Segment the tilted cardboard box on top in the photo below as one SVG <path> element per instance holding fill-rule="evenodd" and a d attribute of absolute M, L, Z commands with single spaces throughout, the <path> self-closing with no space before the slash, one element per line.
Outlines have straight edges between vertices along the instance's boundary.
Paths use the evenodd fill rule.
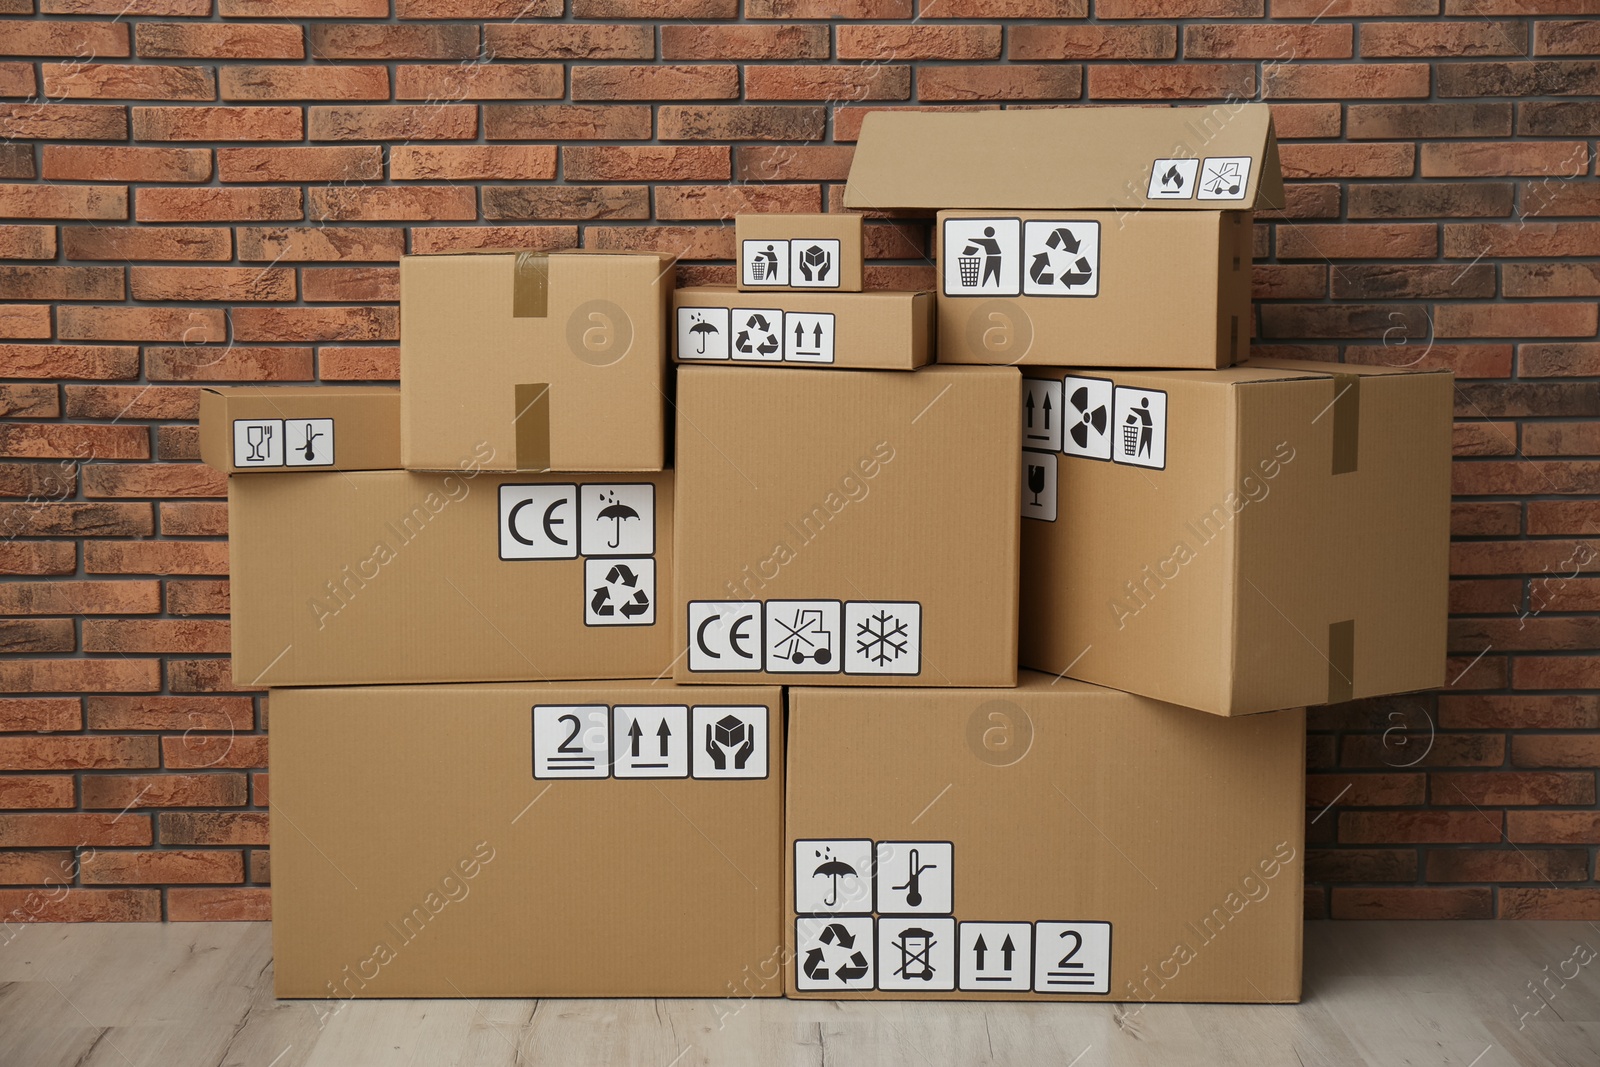
<path fill-rule="evenodd" d="M 779 688 L 716 688 L 617 682 L 273 690 L 271 700 L 274 982 L 279 997 L 314 998 L 319 1018 L 358 997 L 726 997 L 734 1001 L 781 994 L 783 737 Z"/>
<path fill-rule="evenodd" d="M 674 360 L 679 363 L 726 363 L 804 368 L 885 369 L 911 370 L 934 361 L 934 300 L 933 293 L 883 290 L 854 293 L 795 292 L 751 293 L 720 286 L 696 286 L 677 289 L 673 298 L 675 329 Z"/>
<path fill-rule="evenodd" d="M 676 273 L 672 256 L 572 249 L 563 252 L 479 253 L 409 256 L 401 259 L 401 354 L 404 467 L 414 470 L 454 470 L 485 439 L 494 449 L 493 470 L 653 471 L 665 468 L 667 436 L 666 313 Z"/>
<path fill-rule="evenodd" d="M 400 465 L 400 391 L 390 386 L 267 386 L 205 387 L 200 390 L 199 441 L 201 460 L 224 474 L 259 470 L 294 471 L 394 469 Z"/>
<path fill-rule="evenodd" d="M 1024 671 L 1016 689 L 791 690 L 786 821 L 788 994 L 806 998 L 1293 1002 L 1301 996 L 1305 714 L 1298 710 L 1227 720 L 1082 683 Z"/>
<path fill-rule="evenodd" d="M 1438 687 L 1445 669 L 1453 389 L 1450 373 L 1256 359 L 1238 367 L 1207 371 L 1028 369 L 1025 376 L 1023 478 L 1039 490 L 1024 494 L 1021 664 L 1227 716 Z"/>
<path fill-rule="evenodd" d="M 1260 104 L 1230 104 L 1204 108 L 1071 108 L 972 113 L 882 113 L 866 116 L 844 199 L 848 207 L 937 211 L 939 361 L 1015 365 L 1219 367 L 1244 357 L 1250 338 L 1251 209 L 1283 206 L 1283 190 L 1269 108 Z"/>
<path fill-rule="evenodd" d="M 750 368 L 680 367 L 678 382 L 677 567 L 674 584 L 675 676 L 679 681 L 800 685 L 1013 685 L 1016 670 L 1018 483 L 1016 460 L 1020 378 L 1013 368 L 934 367 L 911 372 L 873 371 L 795 374 Z"/>
<path fill-rule="evenodd" d="M 672 661 L 672 625 L 667 613 L 672 579 L 673 480 L 671 473 L 574 475 L 492 474 L 472 466 L 452 473 L 381 471 L 293 475 L 243 474 L 229 478 L 233 677 L 240 686 L 338 685 L 382 683 L 659 677 Z"/>

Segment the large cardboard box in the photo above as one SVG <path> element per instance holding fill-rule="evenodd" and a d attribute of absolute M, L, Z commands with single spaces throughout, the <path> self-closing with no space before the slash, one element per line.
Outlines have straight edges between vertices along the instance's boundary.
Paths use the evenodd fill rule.
<path fill-rule="evenodd" d="M 672 580 L 673 479 L 670 473 L 583 476 L 491 474 L 472 466 L 450 473 L 383 471 L 295 475 L 251 474 L 229 478 L 233 679 L 245 687 L 466 681 L 651 678 L 664 674 L 672 660 L 672 624 L 667 613 Z"/>
<path fill-rule="evenodd" d="M 674 293 L 675 341 L 673 356 L 677 363 L 729 363 L 780 367 L 911 370 L 934 361 L 934 298 L 932 293 L 882 290 L 856 293 L 793 292 L 747 293 L 729 287 L 701 286 L 680 288 Z"/>
<path fill-rule="evenodd" d="M 226 474 L 256 470 L 295 471 L 392 469 L 400 465 L 400 392 L 392 386 L 309 386 L 204 387 L 200 390 L 199 442 L 202 461 Z"/>
<path fill-rule="evenodd" d="M 860 292 L 863 287 L 863 216 L 851 213 L 807 214 L 762 213 L 735 216 L 735 237 L 739 263 L 738 288 L 748 291 L 811 291 Z"/>
<path fill-rule="evenodd" d="M 726 997 L 733 1001 L 781 994 L 783 728 L 778 688 L 713 689 L 642 683 L 535 684 L 275 690 L 271 695 L 274 972 L 278 997 L 313 998 L 319 1018 L 337 1012 L 348 999 L 371 997 Z"/>
<path fill-rule="evenodd" d="M 1445 670 L 1453 377 L 1447 372 L 1413 373 L 1380 367 L 1260 360 L 1213 371 L 1088 371 L 1030 368 L 1024 380 L 1024 477 L 1032 491 L 1023 497 L 1022 664 L 1228 716 L 1436 687 Z"/>
<path fill-rule="evenodd" d="M 571 250 L 567 251 L 407 256 L 401 260 L 401 358 L 404 467 L 415 470 L 454 470 L 485 439 L 495 449 L 494 470 L 655 471 L 665 467 L 667 431 L 666 310 L 676 275 L 672 256 L 643 253 Z"/>
<path fill-rule="evenodd" d="M 1250 339 L 1251 209 L 1283 206 L 1283 186 L 1268 106 L 1234 103 L 1202 108 L 1074 108 L 971 113 L 880 113 L 866 117 L 851 169 L 845 204 L 854 208 L 937 210 L 938 325 L 940 362 L 1082 366 L 1219 367 L 1243 357 Z"/>
<path fill-rule="evenodd" d="M 678 681 L 804 685 L 1012 685 L 1015 679 L 1017 556 L 1019 480 L 1016 463 L 1020 377 L 1015 369 L 930 367 L 910 373 L 862 371 L 812 375 L 776 373 L 768 369 L 684 367 L 679 372 L 677 559 L 673 606 Z"/>
<path fill-rule="evenodd" d="M 925 689 L 885 691 L 798 688 L 790 693 L 787 824 L 789 995 L 800 997 L 854 999 L 995 999 L 1284 1003 L 1300 999 L 1304 822 L 1304 712 L 1296 710 L 1232 721 L 1090 685 L 1024 671 L 1015 690 Z"/>

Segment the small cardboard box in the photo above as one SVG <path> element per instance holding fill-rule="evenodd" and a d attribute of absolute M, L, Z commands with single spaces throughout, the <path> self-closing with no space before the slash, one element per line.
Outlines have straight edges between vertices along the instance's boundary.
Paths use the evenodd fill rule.
<path fill-rule="evenodd" d="M 863 217 L 857 214 L 773 214 L 743 214 L 735 216 L 735 233 L 739 259 L 738 288 L 747 291 L 811 291 L 860 292 L 863 288 Z"/>
<path fill-rule="evenodd" d="M 910 370 L 933 362 L 934 298 L 932 293 L 882 290 L 856 293 L 781 292 L 762 294 L 740 292 L 730 287 L 698 286 L 678 289 L 674 295 L 675 335 L 674 358 L 677 363 L 730 363 L 762 366 Z"/>
<path fill-rule="evenodd" d="M 213 468 L 227 474 L 259 470 L 289 471 L 393 469 L 400 463 L 400 393 L 397 388 L 381 386 L 316 386 L 205 387 L 200 390 L 199 432 L 201 459 Z"/>
<path fill-rule="evenodd" d="M 783 737 L 779 688 L 730 689 L 616 682 L 276 690 L 271 695 L 274 972 L 277 997 L 314 999 L 319 1019 L 336 1013 L 348 999 L 374 997 L 715 997 L 738 1001 L 781 995 Z"/>
<path fill-rule="evenodd" d="M 1245 355 L 1250 337 L 1251 209 L 1283 206 L 1283 188 L 1269 108 L 1257 103 L 1199 108 L 1073 108 L 971 113 L 878 113 L 865 118 L 845 196 L 847 206 L 937 211 L 938 323 L 940 362 L 1080 366 L 1225 367 Z"/>
<path fill-rule="evenodd" d="M 1445 668 L 1453 379 L 1448 372 L 1409 373 L 1390 368 L 1255 359 L 1238 367 L 1207 371 L 1028 369 L 1024 380 L 1021 664 L 1227 716 L 1440 686 Z"/>
<path fill-rule="evenodd" d="M 406 470 L 454 470 L 485 440 L 494 448 L 496 471 L 654 471 L 664 469 L 667 432 L 666 310 L 675 278 L 673 257 L 649 253 L 574 251 L 406 256 L 401 261 L 402 448 Z"/>
<path fill-rule="evenodd" d="M 508 680 L 654 678 L 666 671 L 672 659 L 672 623 L 666 613 L 672 578 L 673 479 L 670 473 L 573 476 L 492 474 L 472 466 L 450 473 L 381 471 L 278 477 L 265 475 L 229 479 L 233 679 L 245 687 Z"/>
<path fill-rule="evenodd" d="M 801 685 L 1012 685 L 1016 679 L 1018 484 L 1016 469 L 1019 373 L 1011 368 L 935 367 L 909 373 L 861 371 L 814 375 L 780 374 L 767 369 L 682 367 L 677 381 L 679 411 L 675 677 L 680 681 Z"/>
<path fill-rule="evenodd" d="M 1015 690 L 928 689 L 881 691 L 817 688 L 791 691 L 787 799 L 788 995 L 834 999 L 1059 1000 L 1285 1003 L 1301 994 L 1305 714 L 1297 710 L 1230 721 L 1096 686 L 1024 671 Z"/>

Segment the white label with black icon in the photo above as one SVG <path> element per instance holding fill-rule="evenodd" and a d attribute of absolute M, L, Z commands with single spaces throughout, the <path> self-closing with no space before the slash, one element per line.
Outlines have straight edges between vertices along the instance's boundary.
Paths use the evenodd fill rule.
<path fill-rule="evenodd" d="M 534 706 L 533 711 L 533 777 L 537 779 L 591 779 L 608 777 L 610 736 L 608 707 L 604 705 Z"/>
<path fill-rule="evenodd" d="M 1103 994 L 1109 994 L 1111 956 L 1111 924 L 1107 922 L 1036 922 L 1035 927 L 1034 993 Z"/>
<path fill-rule="evenodd" d="M 814 240 L 795 240 L 790 242 L 791 260 L 788 285 L 797 288 L 838 288 L 840 284 L 840 270 L 841 242 L 836 239 L 818 239 Z"/>
<path fill-rule="evenodd" d="M 871 990 L 874 985 L 874 924 L 871 916 L 842 916 L 836 917 L 803 915 L 796 920 L 795 962 L 796 970 L 796 988 L 802 991 L 832 991 Z"/>
<path fill-rule="evenodd" d="M 504 484 L 499 487 L 499 555 L 502 560 L 561 559 L 576 558 L 579 553 L 577 515 L 578 487 L 574 484 L 544 484 L 530 485 Z"/>
<path fill-rule="evenodd" d="M 285 462 L 288 467 L 320 467 L 332 466 L 335 461 L 334 420 L 330 418 L 316 419 L 286 419 L 284 424 L 287 447 Z"/>
<path fill-rule="evenodd" d="M 789 286 L 790 242 L 786 240 L 743 240 L 741 244 L 740 256 L 741 268 L 741 285 L 755 287 L 784 287 Z"/>
<path fill-rule="evenodd" d="M 783 359 L 784 313 L 781 309 L 736 309 L 731 311 L 732 358 L 736 360 L 779 362 Z"/>
<path fill-rule="evenodd" d="M 1030 991 L 1033 977 L 1032 954 L 1032 925 L 1025 922 L 961 922 L 958 929 L 960 989 L 964 991 L 995 992 Z"/>
<path fill-rule="evenodd" d="M 1082 220 L 1030 220 L 1024 224 L 1022 292 L 1029 296 L 1095 297 L 1098 293 L 1100 274 L 1100 226 L 1098 222 Z"/>
<path fill-rule="evenodd" d="M 842 605 L 840 601 L 824 600 L 806 601 L 774 600 L 764 603 L 766 655 L 766 670 L 773 673 L 838 673 L 841 668 L 840 640 Z"/>
<path fill-rule="evenodd" d="M 1024 378 L 1022 406 L 1022 448 L 1052 451 L 1061 450 L 1062 404 L 1062 382 L 1058 380 Z"/>
<path fill-rule="evenodd" d="M 692 708 L 691 743 L 693 777 L 703 779 L 763 779 L 769 775 L 769 709 L 765 706 L 739 706 L 711 705 Z"/>
<path fill-rule="evenodd" d="M 1204 159 L 1201 167 L 1198 188 L 1198 200 L 1241 200 L 1245 197 L 1250 175 L 1252 160 L 1249 156 L 1236 157 L 1212 157 Z"/>
<path fill-rule="evenodd" d="M 591 558 L 585 560 L 584 619 L 586 626 L 642 626 L 655 624 L 656 616 L 656 582 L 655 559 L 648 557 L 634 558 Z"/>
<path fill-rule="evenodd" d="M 1022 245 L 1021 222 L 1014 218 L 949 218 L 944 221 L 942 278 L 943 294 L 947 296 L 1017 296 L 1021 290 L 1021 257 Z"/>
<path fill-rule="evenodd" d="M 677 312 L 677 355 L 680 360 L 728 360 L 730 356 L 730 310 L 725 307 L 680 307 Z"/>
<path fill-rule="evenodd" d="M 787 312 L 783 324 L 785 344 L 784 359 L 789 362 L 832 364 L 835 359 L 835 317 L 832 313 Z"/>
<path fill-rule="evenodd" d="M 258 420 L 233 420 L 233 466 L 241 468 L 284 466 L 284 420 Z"/>
<path fill-rule="evenodd" d="M 582 486 L 579 511 L 581 527 L 581 553 L 586 556 L 641 556 L 654 554 L 654 485 L 649 483 L 626 484 L 586 484 Z"/>
<path fill-rule="evenodd" d="M 876 909 L 881 915 L 949 915 L 953 910 L 953 846 L 950 842 L 879 841 L 876 850 L 877 892 Z"/>
<path fill-rule="evenodd" d="M 1162 391 L 1116 386 L 1113 413 L 1113 443 L 1112 458 L 1114 462 L 1164 470 L 1166 463 L 1167 433 L 1167 394 Z"/>
<path fill-rule="evenodd" d="M 957 937 L 954 918 L 911 917 L 878 919 L 877 951 L 879 964 L 879 989 L 887 991 L 953 991 L 956 986 Z"/>
<path fill-rule="evenodd" d="M 874 850 L 872 841 L 863 839 L 831 839 L 827 840 L 796 840 L 794 847 L 794 908 L 798 914 L 868 914 L 874 909 L 873 870 Z"/>
<path fill-rule="evenodd" d="M 691 734 L 688 706 L 640 706 L 616 705 L 612 714 L 612 733 L 613 773 L 616 778 L 688 778 L 690 771 Z"/>
<path fill-rule="evenodd" d="M 1063 431 L 1060 450 L 1067 455 L 1109 461 L 1112 457 L 1112 416 L 1114 384 L 1108 379 L 1068 376 L 1063 379 Z"/>
<path fill-rule="evenodd" d="M 917 675 L 920 671 L 922 606 L 915 602 L 850 602 L 845 605 L 844 622 L 844 670 L 846 674 L 869 675 Z"/>
<path fill-rule="evenodd" d="M 1197 158 L 1163 158 L 1154 160 L 1147 192 L 1147 199 L 1192 199 L 1195 195 L 1200 162 Z"/>
<path fill-rule="evenodd" d="M 691 672 L 725 672 L 758 671 L 762 670 L 762 607 L 760 602 L 734 601 L 691 601 L 688 605 L 688 665 Z"/>
<path fill-rule="evenodd" d="M 1057 457 L 1054 453 L 1023 451 L 1021 455 L 1021 472 L 1022 482 L 1020 504 L 1020 514 L 1024 518 L 1055 522 L 1057 517 L 1058 481 L 1058 468 Z"/>

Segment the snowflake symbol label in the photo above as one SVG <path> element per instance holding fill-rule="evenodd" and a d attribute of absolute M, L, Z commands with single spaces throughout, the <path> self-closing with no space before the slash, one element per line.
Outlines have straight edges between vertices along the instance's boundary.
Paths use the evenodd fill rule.
<path fill-rule="evenodd" d="M 846 648 L 845 673 L 850 674 L 891 675 L 916 675 L 920 672 L 921 628 L 921 605 L 915 602 L 852 602 L 845 605 L 845 629 L 850 638 Z"/>

